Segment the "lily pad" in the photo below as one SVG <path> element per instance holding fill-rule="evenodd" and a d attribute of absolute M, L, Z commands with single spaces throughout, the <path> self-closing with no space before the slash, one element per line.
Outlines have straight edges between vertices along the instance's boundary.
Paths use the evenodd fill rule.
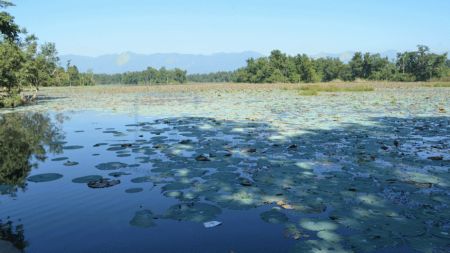
<path fill-rule="evenodd" d="M 266 222 L 274 224 L 280 224 L 284 223 L 288 221 L 288 217 L 283 213 L 275 209 L 271 209 L 271 210 L 264 212 L 260 214 L 261 219 L 265 221 Z"/>
<path fill-rule="evenodd" d="M 91 181 L 87 183 L 88 187 L 93 188 L 107 188 L 120 184 L 120 180 L 114 180 L 103 178 L 98 180 L 92 181 Z"/>
<path fill-rule="evenodd" d="M 114 177 L 119 177 L 127 175 L 131 175 L 131 173 L 121 172 L 111 172 L 113 173 L 109 173 L 108 175 Z"/>
<path fill-rule="evenodd" d="M 71 145 L 69 146 L 63 146 L 63 149 L 68 150 L 73 150 L 80 149 L 84 148 L 84 146 L 78 145 Z"/>
<path fill-rule="evenodd" d="M 313 231 L 319 231 L 328 230 L 328 231 L 337 229 L 338 227 L 339 226 L 335 223 L 330 221 L 324 220 L 325 221 L 318 220 L 306 219 L 302 219 L 300 222 L 301 227 L 302 227 L 305 229 Z"/>
<path fill-rule="evenodd" d="M 135 193 L 142 192 L 143 190 L 143 188 L 128 188 L 130 189 L 126 189 L 125 192 L 128 193 Z"/>
<path fill-rule="evenodd" d="M 28 181 L 37 183 L 44 182 L 48 182 L 57 180 L 63 177 L 63 175 L 56 173 L 43 173 L 45 174 L 40 174 L 28 177 Z"/>
<path fill-rule="evenodd" d="M 72 180 L 73 183 L 87 183 L 92 181 L 96 181 L 102 179 L 102 176 L 98 175 L 89 175 L 87 176 L 79 177 Z"/>
<path fill-rule="evenodd" d="M 95 166 L 97 169 L 102 170 L 115 170 L 127 167 L 127 164 L 119 162 L 109 162 L 107 163 L 102 163 Z"/>
<path fill-rule="evenodd" d="M 165 218 L 183 221 L 204 222 L 212 220 L 221 213 L 221 208 L 205 203 L 183 203 L 181 204 L 177 204 L 171 207 L 166 211 Z"/>
<path fill-rule="evenodd" d="M 52 161 L 63 161 L 69 159 L 68 157 L 57 157 L 59 158 L 54 158 L 50 160 Z"/>
<path fill-rule="evenodd" d="M 152 211 L 148 210 L 140 210 L 142 211 L 137 211 L 134 216 L 130 222 L 130 225 L 133 226 L 143 228 L 147 228 L 152 227 L 156 225 L 154 221 L 155 217 Z"/>
<path fill-rule="evenodd" d="M 131 179 L 131 182 L 134 183 L 139 183 L 152 182 L 152 178 L 147 176 L 142 176 L 144 177 L 139 177 Z"/>
<path fill-rule="evenodd" d="M 64 163 L 64 166 L 75 166 L 79 164 L 80 163 L 72 161 L 68 161 Z"/>

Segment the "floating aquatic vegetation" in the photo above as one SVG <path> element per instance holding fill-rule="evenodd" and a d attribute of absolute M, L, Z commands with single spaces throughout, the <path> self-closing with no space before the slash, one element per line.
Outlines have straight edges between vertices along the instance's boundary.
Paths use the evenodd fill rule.
<path fill-rule="evenodd" d="M 127 149 L 125 148 L 127 147 L 118 146 L 115 146 L 108 148 L 107 151 L 119 151 Z"/>
<path fill-rule="evenodd" d="M 108 145 L 108 143 L 97 143 L 93 145 L 93 147 L 97 147 L 104 146 Z"/>
<path fill-rule="evenodd" d="M 450 144 L 448 114 L 449 110 L 448 93 L 408 89 L 400 90 L 390 89 L 381 93 L 377 91 L 370 94 L 361 93 L 356 96 L 342 93 L 337 96 L 322 93 L 320 97 L 300 99 L 296 92 L 254 94 L 251 104 L 246 96 L 238 97 L 223 95 L 227 104 L 202 98 L 216 107 L 211 109 L 186 103 L 181 106 L 173 104 L 169 110 L 166 105 L 143 106 L 137 116 L 148 113 L 155 117 L 171 114 L 176 118 L 130 124 L 126 128 L 106 129 L 109 133 L 95 140 L 109 142 L 101 144 L 81 143 L 103 157 L 130 156 L 124 159 L 116 159 L 124 165 L 114 166 L 134 175 L 122 179 L 123 188 L 117 189 L 119 194 L 134 186 L 162 187 L 161 195 L 174 199 L 163 199 L 163 203 L 181 201 L 180 211 L 172 211 L 169 219 L 199 221 L 192 209 L 182 205 L 194 205 L 200 201 L 218 208 L 242 210 L 263 206 L 276 205 L 275 211 L 270 210 L 265 221 L 261 215 L 261 222 L 281 223 L 287 237 L 298 241 L 299 252 L 376 252 L 387 248 L 392 251 L 404 245 L 407 251 L 438 252 L 448 248 L 450 198 L 448 197 L 450 177 L 448 172 L 450 155 L 447 151 Z M 129 138 L 113 138 L 110 134 L 120 134 L 129 133 Z M 109 174 L 110 177 L 119 177 L 126 173 L 121 170 Z M 148 197 L 145 193 L 127 197 L 131 199 Z M 195 161 L 200 153 L 210 161 Z M 201 117 L 177 117 L 182 113 L 196 115 Z M 176 215 L 187 214 L 188 218 L 183 219 Z M 396 97 L 396 102 L 391 104 L 391 97 Z M 126 104 L 120 98 L 117 103 Z M 104 152 L 108 148 L 112 148 L 112 152 Z M 127 166 L 124 161 L 135 164 Z M 415 99 L 421 101 L 414 106 Z M 132 185 L 146 182 L 150 184 Z M 86 187 L 77 188 L 87 191 Z"/>
<path fill-rule="evenodd" d="M 56 173 L 42 173 L 44 174 L 39 174 L 32 176 L 28 177 L 27 180 L 31 182 L 37 183 L 44 182 L 48 182 L 57 180 L 63 177 L 63 175 Z"/>
<path fill-rule="evenodd" d="M 153 221 L 157 218 L 156 217 L 151 210 L 140 210 L 142 211 L 137 211 L 134 216 L 130 222 L 130 225 L 133 226 L 143 228 L 149 228 L 154 226 L 157 224 Z"/>
<path fill-rule="evenodd" d="M 62 161 L 70 159 L 67 157 L 57 157 L 59 158 L 54 158 L 50 160 L 52 161 Z"/>
<path fill-rule="evenodd" d="M 261 219 L 268 223 L 279 224 L 284 223 L 288 221 L 288 217 L 283 213 L 280 211 L 276 209 L 272 208 L 271 210 L 264 212 L 260 214 Z"/>
<path fill-rule="evenodd" d="M 67 166 L 75 166 L 79 164 L 78 162 L 72 161 L 67 161 L 62 165 Z"/>
<path fill-rule="evenodd" d="M 71 145 L 69 146 L 63 146 L 63 149 L 68 150 L 73 150 L 80 149 L 84 148 L 84 146 L 78 145 Z"/>
<path fill-rule="evenodd" d="M 97 169 L 102 170 L 115 170 L 128 167 L 127 166 L 127 164 L 119 162 L 109 162 L 105 163 L 102 163 L 95 166 Z"/>
<path fill-rule="evenodd" d="M 141 183 L 152 182 L 153 180 L 153 178 L 149 176 L 142 176 L 144 177 L 139 177 L 131 179 L 131 182 L 134 183 Z"/>
<path fill-rule="evenodd" d="M 205 222 L 213 219 L 221 213 L 221 209 L 213 205 L 205 203 L 196 202 L 194 203 L 187 203 L 177 204 L 171 207 L 166 211 L 164 216 L 165 218 L 183 221 Z"/>
<path fill-rule="evenodd" d="M 319 231 L 328 230 L 326 231 L 332 230 L 336 230 L 338 227 L 339 226 L 335 223 L 334 222 L 325 220 L 325 221 L 318 220 L 318 221 L 310 219 L 302 219 L 300 222 L 300 226 L 304 228 L 305 229 L 313 231 Z"/>
<path fill-rule="evenodd" d="M 143 191 L 143 188 L 129 188 L 124 191 L 127 193 L 138 193 Z"/>
<path fill-rule="evenodd" d="M 120 180 L 113 180 L 105 178 L 102 178 L 97 180 L 91 181 L 90 180 L 87 184 L 89 188 L 107 188 L 120 184 Z"/>
<path fill-rule="evenodd" d="M 206 157 L 208 156 L 203 155 L 200 155 L 196 156 L 195 160 L 198 161 L 202 161 L 202 162 L 206 161 L 210 161 L 210 158 Z"/>
<path fill-rule="evenodd" d="M 292 223 L 289 223 L 285 225 L 285 231 L 284 229 L 285 237 L 290 238 L 296 240 L 298 240 L 302 238 L 303 237 L 309 237 L 308 235 L 303 233 L 298 229 L 296 225 Z"/>
<path fill-rule="evenodd" d="M 112 172 L 108 174 L 109 176 L 116 177 L 116 178 L 119 177 L 129 175 L 131 175 L 131 173 L 121 172 Z"/>
<path fill-rule="evenodd" d="M 86 176 L 75 178 L 71 181 L 74 183 L 81 183 L 85 184 L 90 182 L 93 181 L 97 181 L 103 178 L 102 176 L 98 175 L 89 175 L 87 176 Z"/>
<path fill-rule="evenodd" d="M 162 191 L 169 191 L 178 190 L 187 189 L 191 187 L 192 187 L 192 183 L 188 182 L 187 183 L 179 182 L 172 182 L 167 184 L 162 187 Z"/>

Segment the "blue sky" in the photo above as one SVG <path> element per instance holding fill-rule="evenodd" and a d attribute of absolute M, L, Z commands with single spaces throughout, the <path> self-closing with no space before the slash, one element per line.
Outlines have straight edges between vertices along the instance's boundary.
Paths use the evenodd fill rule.
<path fill-rule="evenodd" d="M 39 37 L 41 41 L 55 42 L 60 53 L 67 54 L 96 55 L 129 51 L 140 53 L 195 53 L 208 54 L 218 52 L 237 52 L 249 50 L 266 54 L 276 48 L 291 54 L 302 53 L 315 54 L 323 52 L 334 53 L 359 50 L 364 51 L 407 50 L 414 49 L 417 44 L 429 45 L 433 51 L 444 52 L 450 50 L 450 1 L 442 0 L 262 0 L 119 0 L 15 0 L 16 6 L 7 10 L 16 16 L 17 22 Z"/>

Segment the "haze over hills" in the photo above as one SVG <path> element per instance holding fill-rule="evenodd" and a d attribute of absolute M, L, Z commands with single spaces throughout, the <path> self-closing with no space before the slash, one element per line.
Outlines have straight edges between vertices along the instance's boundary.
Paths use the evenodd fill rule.
<path fill-rule="evenodd" d="M 118 54 L 103 55 L 96 57 L 73 55 L 64 55 L 60 57 L 60 62 L 64 65 L 69 60 L 83 72 L 91 70 L 95 73 L 118 73 L 130 71 L 140 71 L 145 69 L 150 66 L 158 69 L 164 67 L 169 69 L 178 68 L 189 71 L 187 73 L 207 73 L 221 71 L 231 71 L 241 67 L 245 66 L 247 58 L 257 58 L 263 56 L 262 54 L 250 51 L 236 53 L 217 53 L 209 55 L 189 54 L 168 53 L 150 54 L 140 54 L 129 52 Z"/>
<path fill-rule="evenodd" d="M 104 73 L 108 74 L 119 73 L 130 71 L 140 71 L 145 69 L 150 66 L 158 69 L 165 66 L 168 69 L 179 68 L 185 70 L 190 74 L 199 73 L 208 73 L 220 71 L 232 71 L 237 69 L 246 65 L 246 60 L 250 58 L 258 58 L 265 55 L 252 51 L 247 51 L 238 53 L 217 53 L 208 55 L 192 54 L 165 53 L 151 54 L 140 54 L 129 52 L 118 54 L 111 54 L 94 57 L 75 55 L 62 55 L 59 60 L 64 66 L 69 59 L 72 64 L 76 65 L 82 73 L 91 70 L 95 73 Z M 354 54 L 353 50 L 341 53 L 323 53 L 312 55 L 313 58 L 328 57 L 340 58 L 343 62 L 348 62 Z M 396 51 L 391 50 L 381 53 L 381 56 L 387 57 L 392 60 L 396 55 Z"/>

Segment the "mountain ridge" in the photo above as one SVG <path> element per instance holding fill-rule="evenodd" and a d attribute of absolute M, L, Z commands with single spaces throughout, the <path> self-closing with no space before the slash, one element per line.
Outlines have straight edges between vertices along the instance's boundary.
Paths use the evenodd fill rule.
<path fill-rule="evenodd" d="M 247 58 L 258 58 L 266 55 L 253 51 L 247 51 L 232 53 L 221 52 L 210 54 L 195 54 L 173 53 L 163 53 L 141 54 L 128 51 L 116 54 L 106 54 L 98 56 L 85 56 L 73 54 L 61 55 L 60 60 L 63 65 L 70 60 L 71 64 L 76 65 L 82 73 L 91 70 L 95 73 L 103 73 L 108 74 L 121 73 L 131 71 L 140 71 L 144 70 L 148 67 L 159 68 L 164 67 L 168 69 L 179 68 L 185 70 L 190 74 L 201 74 L 222 71 L 233 71 L 246 65 Z M 338 58 L 344 62 L 348 62 L 356 51 L 346 51 L 339 53 L 327 53 L 323 52 L 311 55 L 312 58 L 329 57 Z M 395 59 L 397 51 L 393 50 L 388 50 L 380 53 L 381 57 L 387 57 L 391 60 Z"/>

